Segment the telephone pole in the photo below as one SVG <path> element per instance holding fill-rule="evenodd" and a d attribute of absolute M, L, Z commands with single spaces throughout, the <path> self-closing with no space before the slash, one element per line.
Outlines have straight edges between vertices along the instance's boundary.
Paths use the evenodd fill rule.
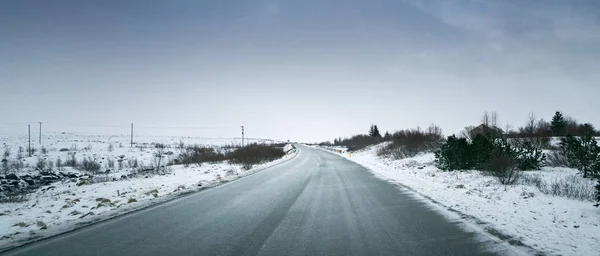
<path fill-rule="evenodd" d="M 244 126 L 241 126 L 242 136 L 242 147 L 244 147 Z"/>
<path fill-rule="evenodd" d="M 39 124 L 39 143 L 41 146 L 42 142 L 42 122 L 38 122 Z"/>

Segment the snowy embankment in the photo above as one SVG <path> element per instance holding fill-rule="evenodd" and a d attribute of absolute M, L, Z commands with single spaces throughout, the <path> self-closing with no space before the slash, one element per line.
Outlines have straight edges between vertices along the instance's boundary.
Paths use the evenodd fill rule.
<path fill-rule="evenodd" d="M 501 185 L 494 177 L 483 175 L 481 171 L 449 172 L 442 171 L 434 167 L 434 154 L 422 154 L 413 158 L 397 160 L 378 157 L 376 151 L 382 145 L 377 145 L 358 152 L 339 154 L 368 168 L 379 177 L 398 183 L 450 211 L 459 213 L 466 221 L 478 225 L 491 234 L 514 245 L 521 245 L 531 248 L 536 252 L 551 255 L 600 255 L 600 209 L 593 206 L 594 202 L 587 200 L 577 200 L 544 194 L 536 186 L 523 184 L 507 186 Z M 539 177 L 550 186 L 558 180 L 578 180 L 587 186 L 593 187 L 594 182 L 582 179 L 576 170 L 564 168 L 544 168 L 540 171 L 527 172 L 523 175 L 530 177 Z M 333 152 L 340 152 L 336 148 Z"/>
<path fill-rule="evenodd" d="M 49 138 L 54 141 L 48 143 L 46 155 L 38 151 L 39 155 L 13 160 L 24 162 L 23 169 L 15 173 L 22 178 L 19 185 L 26 184 L 24 176 L 31 177 L 40 171 L 35 169 L 36 163 L 43 159 L 47 162 L 55 163 L 58 158 L 67 158 L 67 154 L 75 154 L 79 160 L 91 157 L 98 159 L 106 173 L 88 178 L 85 173 L 70 167 L 55 167 L 50 173 L 65 173 L 79 177 L 71 179 L 65 177 L 45 185 L 35 187 L 25 200 L 0 204 L 0 250 L 35 240 L 69 231 L 92 223 L 104 220 L 132 211 L 170 200 L 183 195 L 237 179 L 291 159 L 298 153 L 289 143 L 283 148 L 288 154 L 283 158 L 245 170 L 240 165 L 232 165 L 227 162 L 207 163 L 200 165 L 174 165 L 164 166 L 165 171 L 161 173 L 147 173 L 139 171 L 151 165 L 154 152 L 150 139 L 139 144 L 145 144 L 149 147 L 130 148 L 119 145 L 127 143 L 112 137 L 107 139 L 80 137 L 75 139 L 58 136 Z M 185 138 L 171 138 L 165 141 L 175 152 L 180 140 L 188 143 Z M 4 144 L 18 147 L 20 140 L 8 140 L 5 137 Z M 208 141 L 213 145 L 230 145 L 230 141 L 224 139 L 220 141 Z M 167 163 L 176 158 L 176 152 L 164 159 Z M 193 143 L 201 143 L 207 140 L 188 139 Z M 120 164 L 109 163 L 124 156 Z M 68 152 L 59 149 L 70 147 Z M 81 180 L 94 182 L 87 183 Z"/>

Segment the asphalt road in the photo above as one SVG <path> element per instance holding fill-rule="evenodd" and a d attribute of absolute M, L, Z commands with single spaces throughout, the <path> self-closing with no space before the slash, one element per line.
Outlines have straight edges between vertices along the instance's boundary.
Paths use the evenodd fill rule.
<path fill-rule="evenodd" d="M 403 192 L 396 186 L 377 178 L 361 166 L 328 152 L 301 146 L 301 151 L 296 158 L 285 163 L 239 180 L 167 203 L 7 252 L 7 255 L 181 255 L 495 255 L 500 252 L 496 243 L 476 239 L 475 233 L 465 231 Z M 492 246 L 496 252 L 489 251 Z"/>

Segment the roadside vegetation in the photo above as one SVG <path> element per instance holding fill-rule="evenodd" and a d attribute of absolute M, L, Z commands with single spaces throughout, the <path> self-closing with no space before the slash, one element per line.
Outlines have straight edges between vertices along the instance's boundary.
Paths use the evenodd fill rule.
<path fill-rule="evenodd" d="M 596 201 L 596 206 L 600 205 L 600 148 L 597 144 L 596 138 L 600 133 L 591 123 L 581 123 L 557 110 L 550 122 L 537 118 L 533 113 L 529 115 L 524 125 L 513 130 L 507 125 L 504 129 L 500 128 L 497 112 L 486 112 L 482 115 L 480 124 L 476 126 L 467 126 L 461 133 L 445 137 L 439 127 L 433 124 L 426 129 L 417 128 L 401 130 L 392 133 L 386 132 L 382 137 L 376 124 L 371 126 L 367 134 L 360 134 L 345 138 L 336 138 L 333 142 L 322 142 L 321 146 L 345 147 L 349 152 L 358 151 L 374 145 L 378 145 L 377 156 L 395 159 L 411 158 L 423 153 L 435 153 L 435 166 L 441 171 L 456 172 L 468 170 L 477 170 L 488 176 L 493 176 L 501 184 L 507 186 L 521 184 L 536 186 L 542 193 L 574 199 Z M 545 166 L 577 169 L 580 173 L 579 177 L 566 177 L 549 180 L 543 178 L 539 171 L 543 171 Z"/>

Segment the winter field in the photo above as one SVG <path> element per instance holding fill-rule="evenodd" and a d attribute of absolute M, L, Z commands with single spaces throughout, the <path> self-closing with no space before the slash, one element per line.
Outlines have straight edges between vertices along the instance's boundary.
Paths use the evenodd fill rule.
<path fill-rule="evenodd" d="M 69 231 L 88 224 L 110 218 L 222 183 L 233 180 L 290 159 L 295 155 L 296 151 L 289 143 L 283 149 L 287 153 L 283 158 L 267 163 L 256 165 L 248 170 L 240 165 L 231 164 L 227 161 L 189 165 L 178 164 L 178 158 L 186 146 L 197 145 L 207 146 L 223 152 L 231 151 L 241 143 L 241 139 L 225 138 L 215 139 L 188 137 L 135 137 L 134 146 L 130 147 L 130 136 L 106 136 L 56 133 L 43 136 L 41 146 L 36 139 L 31 145 L 36 149 L 30 157 L 28 151 L 28 141 L 26 136 L 12 136 L 0 137 L 2 160 L 0 176 L 0 250 L 15 246 L 30 241 Z M 245 143 L 273 144 L 278 141 L 256 139 L 246 139 Z M 157 144 L 164 146 L 161 157 L 157 157 Z M 87 160 L 94 171 L 82 167 Z M 75 168 L 69 161 L 76 161 L 79 165 Z"/>
<path fill-rule="evenodd" d="M 594 205 L 593 197 L 595 181 L 584 179 L 575 169 L 545 167 L 538 171 L 526 171 L 517 185 L 503 186 L 493 177 L 478 171 L 448 172 L 440 170 L 434 166 L 434 157 L 433 153 L 421 154 L 415 157 L 397 160 L 377 156 L 377 152 L 385 143 L 351 153 L 340 147 L 327 147 L 328 149 L 368 168 L 378 177 L 398 184 L 451 212 L 459 214 L 465 221 L 483 228 L 488 233 L 517 246 L 523 246 L 540 255 L 600 255 L 600 211 Z"/>

